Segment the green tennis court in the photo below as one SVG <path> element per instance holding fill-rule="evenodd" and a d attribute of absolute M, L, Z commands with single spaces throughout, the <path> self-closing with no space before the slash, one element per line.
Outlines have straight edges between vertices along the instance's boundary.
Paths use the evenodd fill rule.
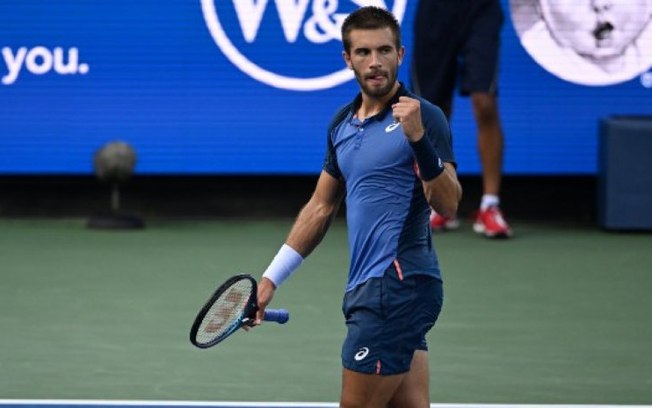
<path fill-rule="evenodd" d="M 106 231 L 85 229 L 85 220 L 4 220 L 0 221 L 0 399 L 105 399 L 202 401 L 295 401 L 336 402 L 340 387 L 339 349 L 344 330 L 340 307 L 348 259 L 345 226 L 341 220 L 336 221 L 326 239 L 295 276 L 276 295 L 274 306 L 288 308 L 293 316 L 286 326 L 267 324 L 249 333 L 238 333 L 213 349 L 201 350 L 191 347 L 187 334 L 194 315 L 215 286 L 231 274 L 244 271 L 258 276 L 283 242 L 292 220 L 248 221 L 151 221 L 144 231 Z M 429 335 L 432 403 L 561 404 L 652 404 L 652 235 L 607 233 L 581 225 L 514 222 L 518 236 L 509 242 L 495 242 L 478 238 L 467 228 L 435 238 L 444 271 L 446 294 L 445 307 L 437 327 Z"/>

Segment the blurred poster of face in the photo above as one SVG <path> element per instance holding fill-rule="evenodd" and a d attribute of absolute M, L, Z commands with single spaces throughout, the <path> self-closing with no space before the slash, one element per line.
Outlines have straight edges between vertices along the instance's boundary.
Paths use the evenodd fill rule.
<path fill-rule="evenodd" d="M 652 65 L 652 0 L 511 0 L 512 16 L 523 45 L 531 56 L 544 68 L 555 75 L 570 82 L 586 85 L 608 85 L 627 81 L 648 70 Z"/>

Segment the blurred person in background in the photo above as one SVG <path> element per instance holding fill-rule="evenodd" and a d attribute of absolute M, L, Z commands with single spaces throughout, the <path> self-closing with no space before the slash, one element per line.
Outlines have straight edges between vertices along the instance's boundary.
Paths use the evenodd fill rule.
<path fill-rule="evenodd" d="M 512 230 L 505 220 L 500 207 L 500 195 L 503 154 L 503 133 L 498 109 L 497 90 L 500 33 L 504 16 L 498 0 L 421 0 L 417 6 L 414 29 L 414 48 L 412 72 L 412 89 L 418 94 L 441 108 L 450 120 L 452 113 L 453 92 L 458 85 L 462 96 L 470 96 L 477 129 L 477 141 L 482 170 L 483 195 L 473 225 L 474 231 L 488 238 L 506 238 L 512 236 Z M 458 219 L 444 216 L 432 210 L 430 225 L 433 230 L 448 230 L 460 227 Z"/>

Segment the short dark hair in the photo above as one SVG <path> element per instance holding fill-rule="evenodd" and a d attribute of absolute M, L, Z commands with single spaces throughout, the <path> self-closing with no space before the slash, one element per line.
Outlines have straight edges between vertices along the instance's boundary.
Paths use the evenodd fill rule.
<path fill-rule="evenodd" d="M 390 12 L 382 8 L 374 6 L 366 6 L 358 9 L 347 16 L 342 25 L 341 32 L 344 49 L 349 54 L 351 46 L 350 35 L 351 31 L 358 29 L 367 30 L 390 28 L 394 35 L 395 39 L 395 44 L 397 49 L 401 49 L 401 36 L 399 23 L 394 15 Z"/>

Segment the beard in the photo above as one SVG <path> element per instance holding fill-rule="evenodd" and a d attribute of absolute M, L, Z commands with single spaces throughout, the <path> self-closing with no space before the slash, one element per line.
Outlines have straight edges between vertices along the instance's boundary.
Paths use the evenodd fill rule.
<path fill-rule="evenodd" d="M 363 74 L 355 69 L 354 71 L 356 79 L 363 93 L 374 98 L 381 98 L 387 96 L 392 90 L 397 79 L 397 70 L 389 71 L 379 71 L 368 74 Z M 368 81 L 374 77 L 384 78 L 385 80 L 383 84 L 372 84 Z"/>

